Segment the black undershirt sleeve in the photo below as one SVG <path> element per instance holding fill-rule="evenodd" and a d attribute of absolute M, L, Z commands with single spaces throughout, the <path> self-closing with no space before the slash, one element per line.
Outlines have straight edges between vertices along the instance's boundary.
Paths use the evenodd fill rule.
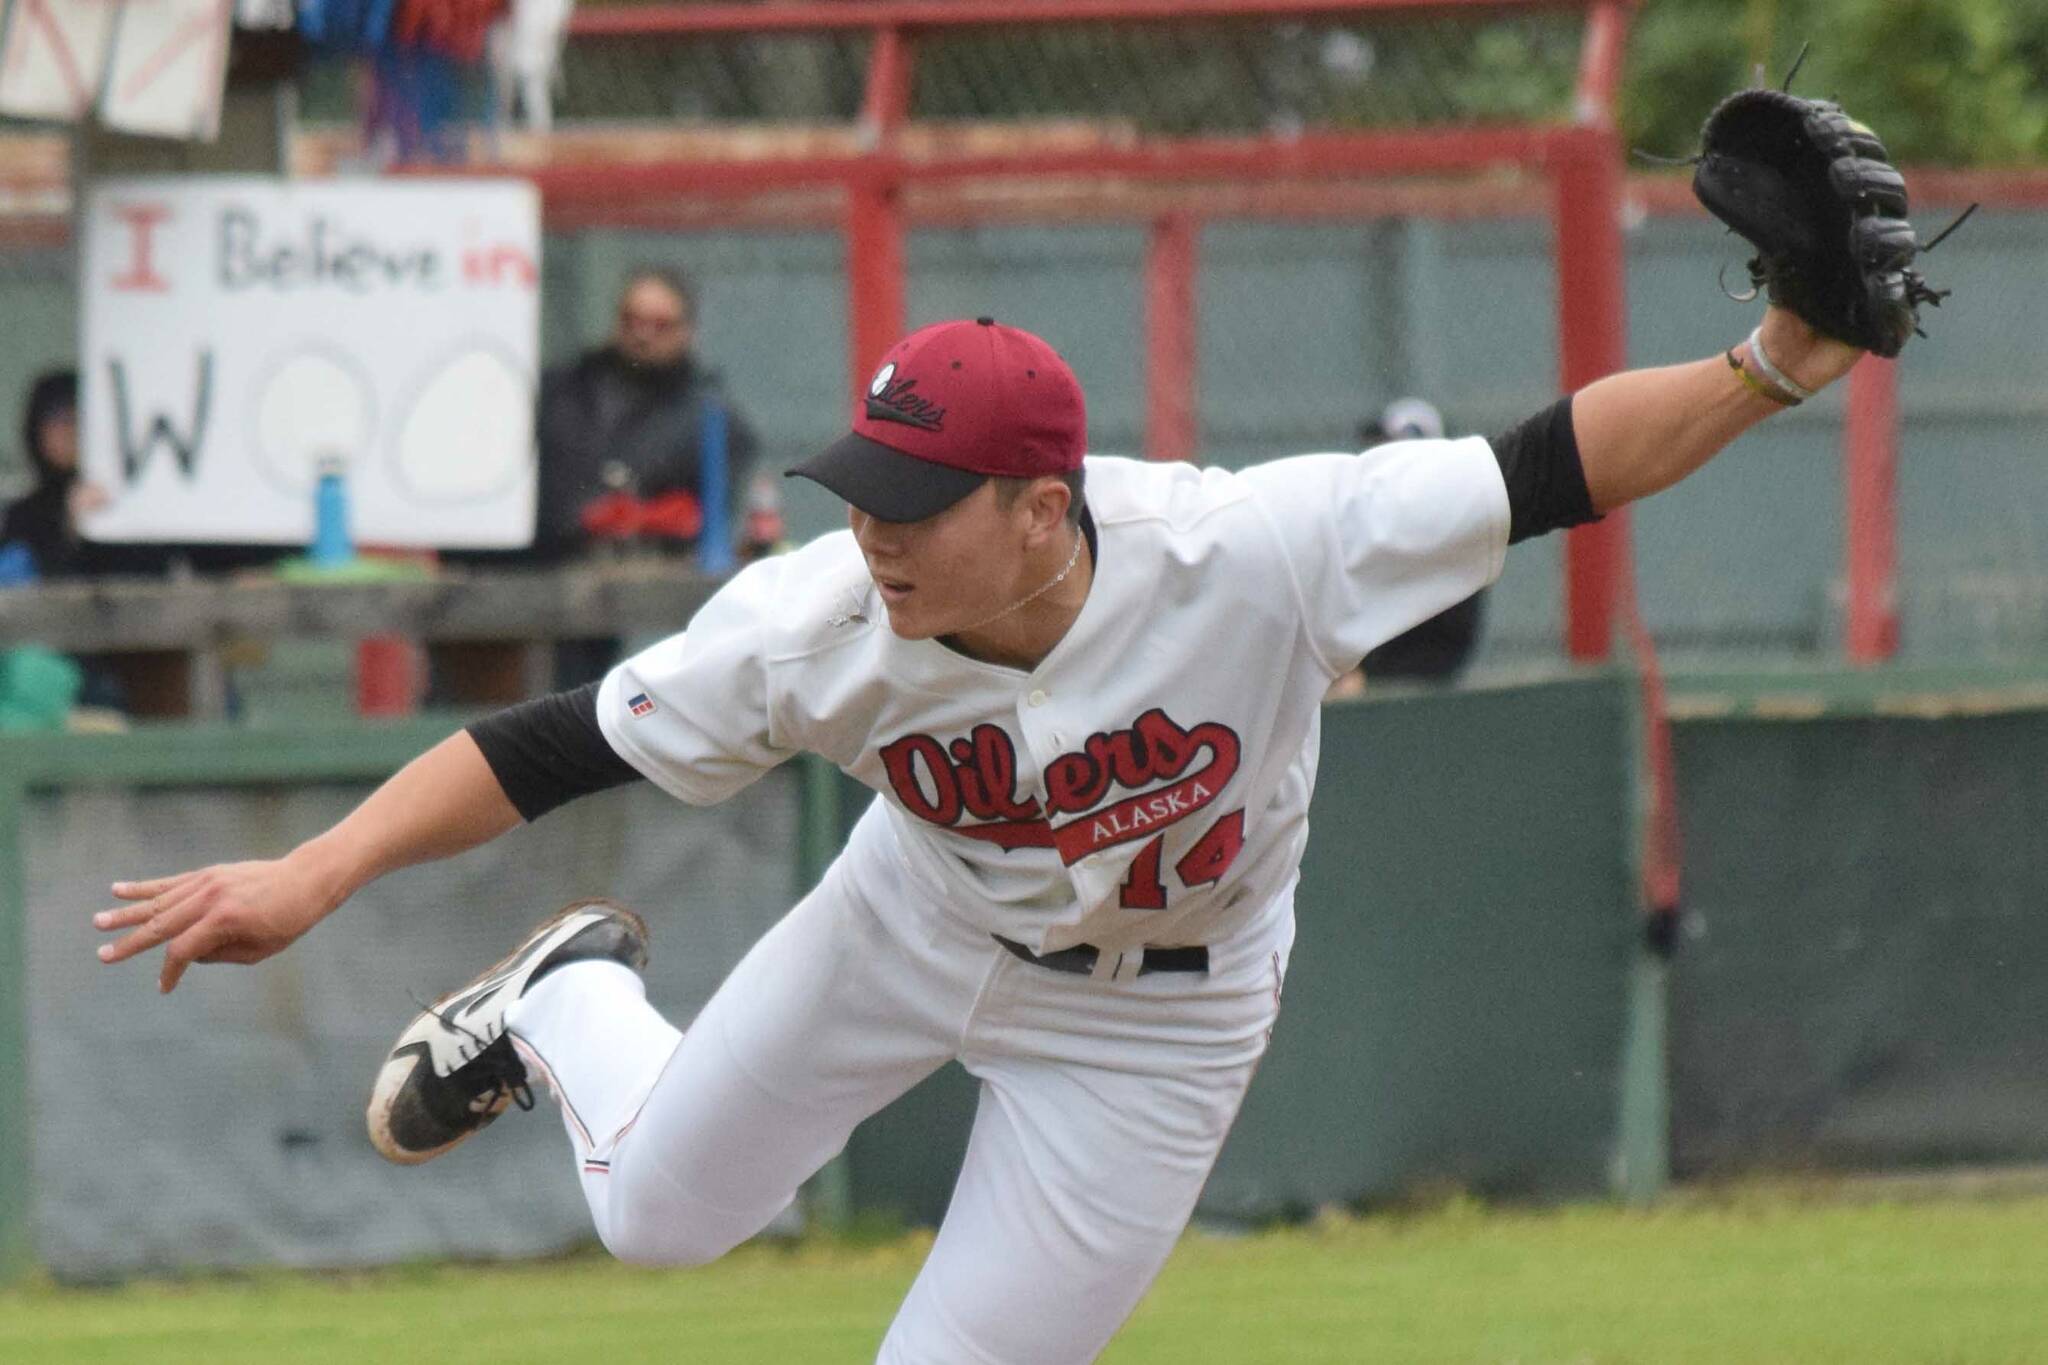
<path fill-rule="evenodd" d="M 571 799 L 641 779 L 642 775 L 609 745 L 598 724 L 595 706 L 600 683 L 594 682 L 570 691 L 553 694 L 500 710 L 466 727 L 509 800 L 527 822 L 533 820 Z"/>
<path fill-rule="evenodd" d="M 1590 499 L 1573 424 L 1569 395 L 1489 441 L 1506 484 L 1511 514 L 1509 543 L 1515 543 L 1546 532 L 1599 520 Z"/>

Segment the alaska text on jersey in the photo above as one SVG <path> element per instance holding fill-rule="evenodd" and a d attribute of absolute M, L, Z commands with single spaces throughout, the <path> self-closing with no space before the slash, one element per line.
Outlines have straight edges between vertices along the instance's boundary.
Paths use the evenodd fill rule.
<path fill-rule="evenodd" d="M 1079 749 L 1057 756 L 1044 770 L 1045 802 L 1018 793 L 1015 743 L 1002 727 L 984 723 L 946 745 L 922 732 L 906 735 L 879 750 L 892 788 L 907 811 L 931 823 L 1005 848 L 1053 847 L 1068 866 L 1096 851 L 1156 832 L 1209 805 L 1234 777 L 1241 760 L 1240 738 L 1226 724 L 1210 721 L 1183 728 L 1158 707 L 1141 714 L 1128 728 L 1091 734 Z M 1112 788 L 1137 793 L 1104 806 Z M 1190 771 L 1204 753 L 1209 761 Z"/>

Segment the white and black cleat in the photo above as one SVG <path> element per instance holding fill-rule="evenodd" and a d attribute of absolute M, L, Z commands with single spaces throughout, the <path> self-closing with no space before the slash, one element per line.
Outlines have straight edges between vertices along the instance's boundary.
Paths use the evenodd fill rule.
<path fill-rule="evenodd" d="M 465 986 L 428 1007 L 409 1024 L 385 1058 L 374 1085 L 367 1112 L 369 1136 L 379 1154 L 398 1164 L 419 1164 L 445 1152 L 478 1131 L 515 1102 L 524 1110 L 534 1106 L 526 1069 L 515 1052 L 504 1022 L 509 1007 L 549 970 L 573 961 L 610 960 L 641 971 L 647 961 L 647 931 L 639 916 L 608 901 L 580 901 L 551 916 L 506 957 Z"/>

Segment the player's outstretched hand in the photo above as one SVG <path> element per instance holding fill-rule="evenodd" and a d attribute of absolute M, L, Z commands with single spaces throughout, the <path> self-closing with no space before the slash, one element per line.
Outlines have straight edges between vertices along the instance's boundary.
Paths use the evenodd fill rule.
<path fill-rule="evenodd" d="M 311 928 L 332 908 L 307 870 L 289 858 L 221 864 L 156 879 L 113 883 L 112 895 L 127 903 L 95 914 L 94 927 L 107 932 L 129 931 L 98 949 L 101 961 L 114 964 L 165 944 L 158 989 L 166 994 L 175 988 L 187 968 L 195 962 L 256 963 L 282 950 Z"/>

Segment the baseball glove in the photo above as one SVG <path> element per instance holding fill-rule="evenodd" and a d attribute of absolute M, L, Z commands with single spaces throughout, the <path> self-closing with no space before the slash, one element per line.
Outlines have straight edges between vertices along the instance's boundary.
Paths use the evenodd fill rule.
<path fill-rule="evenodd" d="M 1906 185 L 1877 136 L 1831 101 L 1799 97 L 1779 89 L 1751 87 L 1722 100 L 1705 122 L 1693 182 L 1694 193 L 1708 210 L 1756 248 L 1748 266 L 1752 284 L 1821 332 L 1884 357 L 1895 356 L 1918 327 L 1920 305 L 1936 305 L 1949 291 L 1931 288 L 1911 264 L 1923 250 L 1908 220 Z"/>

